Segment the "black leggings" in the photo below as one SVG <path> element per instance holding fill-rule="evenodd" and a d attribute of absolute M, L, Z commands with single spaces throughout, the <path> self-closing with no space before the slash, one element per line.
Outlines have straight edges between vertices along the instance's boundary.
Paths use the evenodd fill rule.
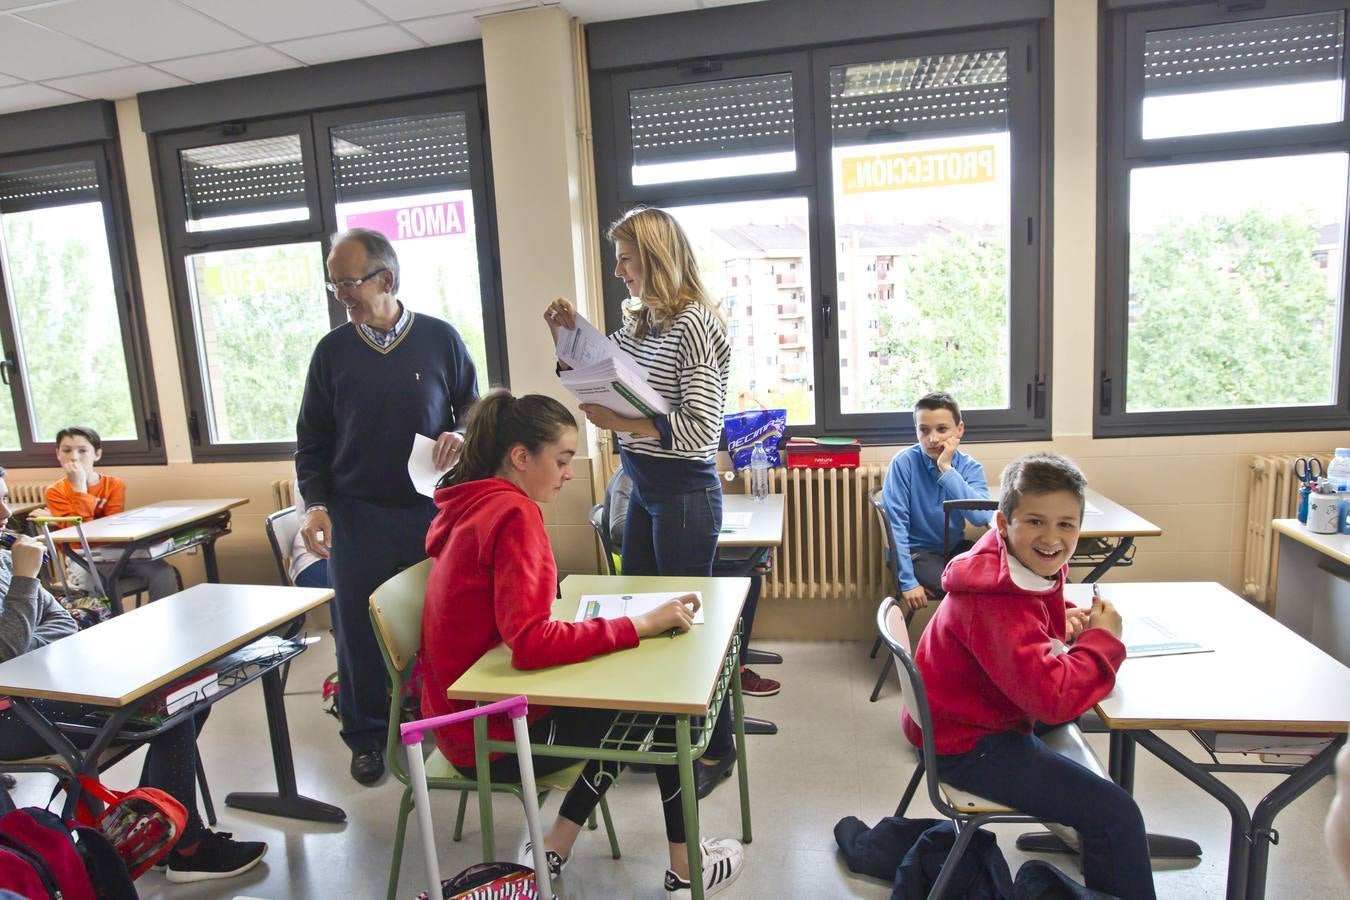
<path fill-rule="evenodd" d="M 613 711 L 562 707 L 555 707 L 529 726 L 531 743 L 597 748 L 617 716 Z M 559 811 L 561 816 L 578 825 L 583 825 L 624 765 L 618 762 L 590 760 L 564 798 Z M 686 841 L 678 768 L 673 765 L 658 765 L 653 767 L 659 786 L 667 836 L 669 843 L 682 843 Z M 515 754 L 505 754 L 489 763 L 489 776 L 493 782 L 518 782 L 520 778 L 519 760 Z M 576 759 L 540 756 L 533 759 L 536 776 L 551 774 L 576 764 Z M 674 744 L 674 727 L 663 719 L 654 731 L 654 740 Z M 455 767 L 468 778 L 476 778 L 476 767 Z"/>
<path fill-rule="evenodd" d="M 197 735 L 210 709 L 148 741 L 143 785 L 161 789 L 182 803 L 189 818 L 181 840 L 186 847 L 197 841 L 205 828 L 197 809 L 196 786 L 197 765 L 196 744 Z M 53 753 L 51 746 L 17 716 L 11 708 L 0 712 L 0 760 L 18 760 Z M 32 704 L 51 721 L 78 721 L 88 713 L 100 711 L 100 707 L 38 700 Z M 93 743 L 94 735 L 67 732 L 67 737 L 79 748 L 86 749 Z"/>

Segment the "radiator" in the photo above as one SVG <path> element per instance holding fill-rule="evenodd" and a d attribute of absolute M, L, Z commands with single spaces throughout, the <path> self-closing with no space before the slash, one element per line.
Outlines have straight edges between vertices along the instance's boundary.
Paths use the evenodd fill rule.
<path fill-rule="evenodd" d="M 1250 465 L 1246 538 L 1244 550 L 1243 593 L 1249 600 L 1264 605 L 1268 604 L 1274 588 L 1275 534 L 1271 522 L 1277 518 L 1295 518 L 1297 510 L 1299 485 L 1293 473 L 1293 462 L 1300 454 L 1265 454 L 1255 456 Z M 1333 454 L 1328 451 L 1318 451 L 1313 454 L 1327 462 Z"/>
<path fill-rule="evenodd" d="M 11 503 L 40 503 L 45 502 L 45 490 L 48 484 L 38 483 L 12 483 L 8 484 Z"/>

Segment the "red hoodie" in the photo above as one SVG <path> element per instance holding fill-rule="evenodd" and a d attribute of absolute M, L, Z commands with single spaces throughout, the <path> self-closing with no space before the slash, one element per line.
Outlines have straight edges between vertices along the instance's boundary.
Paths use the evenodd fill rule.
<path fill-rule="evenodd" d="M 1125 646 L 1105 628 L 1085 629 L 1067 652 L 1055 653 L 1051 642 L 1066 640 L 1066 605 L 1063 598 L 1064 571 L 1059 572 L 1054 587 L 1040 594 L 1017 587 L 1009 573 L 1006 547 L 997 529 L 991 529 L 967 552 L 950 561 L 941 583 L 947 594 L 927 626 L 914 657 L 924 681 L 933 724 L 937 754 L 965 754 L 985 735 L 1015 730 L 1029 734 L 1035 722 L 1056 724 L 1075 718 L 1112 691 L 1116 671 L 1125 657 Z M 906 712 L 901 723 L 907 737 L 915 746 L 921 745 L 922 731 Z"/>
<path fill-rule="evenodd" d="M 575 662 L 639 644 L 632 619 L 594 619 L 579 623 L 552 621 L 550 615 L 557 588 L 556 566 L 539 507 L 520 489 L 504 479 L 492 478 L 440 489 L 434 495 L 439 511 L 425 538 L 427 554 L 435 559 L 428 581 L 421 642 L 422 713 L 429 717 L 471 708 L 472 702 L 447 700 L 446 690 L 486 652 L 504 641 L 512 651 L 512 664 L 519 669 L 536 669 Z M 475 766 L 472 722 L 436 730 L 437 747 L 454 765 L 467 768 Z M 509 741 L 514 737 L 508 717 L 491 716 L 488 728 L 490 738 Z M 531 704 L 528 720 L 540 719 L 549 709 Z"/>

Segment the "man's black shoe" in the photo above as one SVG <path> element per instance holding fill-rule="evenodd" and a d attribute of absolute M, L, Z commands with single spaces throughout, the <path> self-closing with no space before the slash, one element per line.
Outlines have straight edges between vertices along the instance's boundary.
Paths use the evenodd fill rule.
<path fill-rule="evenodd" d="M 351 776 L 359 783 L 366 785 L 374 784 L 383 776 L 385 769 L 384 761 L 381 751 L 373 750 L 372 751 L 358 752 L 353 753 L 350 769 Z"/>
<path fill-rule="evenodd" d="M 721 781 L 731 775 L 736 761 L 736 755 L 734 750 L 725 757 L 711 764 L 706 764 L 701 760 L 695 761 L 694 767 L 695 771 L 696 793 L 698 799 L 705 799 Z"/>

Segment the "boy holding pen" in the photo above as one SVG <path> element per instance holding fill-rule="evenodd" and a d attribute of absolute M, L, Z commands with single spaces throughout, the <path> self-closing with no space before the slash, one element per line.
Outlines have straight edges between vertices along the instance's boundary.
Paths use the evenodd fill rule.
<path fill-rule="evenodd" d="M 1063 597 L 1066 565 L 1078 539 L 1085 499 L 1086 478 L 1070 460 L 1055 454 L 1033 454 L 1014 461 L 1003 473 L 996 527 L 949 564 L 941 582 L 947 594 L 918 643 L 914 658 L 927 686 L 940 779 L 962 790 L 1079 831 L 1082 869 L 1087 887 L 1129 900 L 1155 897 L 1143 819 L 1132 797 L 1118 786 L 1048 748 L 1039 735 L 1074 719 L 1112 691 L 1116 671 L 1125 658 L 1121 617 L 1111 604 L 1095 595 L 1091 611 L 1069 609 Z M 902 722 L 907 738 L 918 746 L 923 733 L 907 715 Z"/>

